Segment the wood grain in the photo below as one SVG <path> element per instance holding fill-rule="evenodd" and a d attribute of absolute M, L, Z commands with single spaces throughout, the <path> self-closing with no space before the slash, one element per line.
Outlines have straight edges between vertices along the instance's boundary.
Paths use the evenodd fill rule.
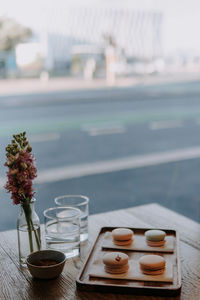
<path fill-rule="evenodd" d="M 168 299 L 199 300 L 200 298 L 200 242 L 200 224 L 193 221 L 156 204 L 150 204 L 123 210 L 114 211 L 90 216 L 89 221 L 89 232 L 90 240 L 81 248 L 81 258 L 67 261 L 65 266 L 64 271 L 60 277 L 54 280 L 40 281 L 42 280 L 33 280 L 27 269 L 20 269 L 18 262 L 17 241 L 16 230 L 0 232 L 0 300 L 7 300 L 12 299 L 19 300 L 23 299 L 32 300 L 52 299 L 81 300 L 128 300 L 132 299 L 139 300 L 161 300 Z M 180 296 L 175 298 L 161 297 L 154 297 L 98 293 L 80 292 L 76 290 L 75 279 L 86 256 L 94 241 L 99 229 L 104 226 L 117 226 L 140 227 L 148 228 L 149 227 L 160 227 L 173 228 L 179 231 L 181 240 L 182 287 L 182 291 Z"/>

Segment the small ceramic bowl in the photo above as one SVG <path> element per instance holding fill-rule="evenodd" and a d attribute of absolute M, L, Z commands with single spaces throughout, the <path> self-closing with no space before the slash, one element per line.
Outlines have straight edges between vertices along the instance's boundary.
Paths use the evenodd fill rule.
<path fill-rule="evenodd" d="M 40 251 L 34 252 L 30 254 L 27 258 L 26 262 L 29 270 L 32 276 L 36 278 L 43 279 L 50 279 L 58 277 L 61 274 L 65 264 L 66 259 L 65 254 L 59 251 L 51 250 L 42 250 Z M 54 261 L 58 263 L 51 265 L 38 265 L 38 262 L 42 263 L 40 262 L 43 261 Z"/>

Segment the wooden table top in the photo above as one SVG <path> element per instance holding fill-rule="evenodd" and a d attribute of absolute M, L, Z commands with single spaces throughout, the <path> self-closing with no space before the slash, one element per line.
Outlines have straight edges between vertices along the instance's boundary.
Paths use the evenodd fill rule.
<path fill-rule="evenodd" d="M 34 300 L 40 299 L 57 300 L 61 299 L 74 300 L 105 300 L 109 299 L 114 300 L 127 300 L 131 299 L 140 300 L 154 299 L 159 300 L 163 299 L 200 300 L 200 224 L 197 223 L 183 216 L 156 204 L 150 204 L 141 206 L 94 215 L 89 216 L 89 242 L 81 250 L 81 258 L 67 261 L 65 265 L 64 271 L 59 278 L 52 280 L 44 281 L 33 279 L 27 269 L 23 269 L 19 267 L 18 259 L 17 240 L 16 230 L 0 232 L 0 300 L 6 300 L 13 299 L 17 300 L 27 299 Z M 152 227 L 169 228 L 178 230 L 180 235 L 180 244 L 182 275 L 182 290 L 180 296 L 176 297 L 155 297 L 98 293 L 77 291 L 75 281 L 81 267 L 86 256 L 94 241 L 99 229 L 104 226 Z"/>

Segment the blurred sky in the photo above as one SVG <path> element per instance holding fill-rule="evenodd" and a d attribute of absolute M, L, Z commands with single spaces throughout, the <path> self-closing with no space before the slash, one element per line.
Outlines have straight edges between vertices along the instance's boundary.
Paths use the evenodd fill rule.
<path fill-rule="evenodd" d="M 39 30 L 47 28 L 53 28 L 54 25 L 51 18 L 53 13 L 58 15 L 59 20 L 59 11 L 63 13 L 64 10 L 67 10 L 69 6 L 89 6 L 94 7 L 103 6 L 107 6 L 116 8 L 119 7 L 123 9 L 129 8 L 131 9 L 142 10 L 146 9 L 162 11 L 164 13 L 163 30 L 163 37 L 162 35 L 164 52 L 166 55 L 182 51 L 200 52 L 200 40 L 198 37 L 198 31 L 200 27 L 200 0 L 120 0 L 27 0 L 0 0 L 0 15 L 5 16 L 12 17 L 24 24 L 29 26 L 33 29 Z"/>

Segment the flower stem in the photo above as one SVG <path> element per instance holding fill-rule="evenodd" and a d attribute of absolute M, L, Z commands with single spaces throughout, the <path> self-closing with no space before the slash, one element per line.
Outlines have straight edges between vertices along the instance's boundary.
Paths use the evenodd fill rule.
<path fill-rule="evenodd" d="M 25 204 L 24 203 L 23 208 L 25 215 L 26 220 L 28 229 L 29 242 L 30 252 L 31 254 L 33 251 L 33 244 L 32 233 L 31 218 L 31 210 L 30 205 Z"/>
<path fill-rule="evenodd" d="M 40 236 L 39 238 L 38 234 L 39 233 L 35 230 L 34 225 L 32 221 L 32 219 L 30 219 L 31 224 L 33 232 L 34 232 L 35 237 L 37 245 L 38 250 L 40 250 L 41 246 Z"/>

